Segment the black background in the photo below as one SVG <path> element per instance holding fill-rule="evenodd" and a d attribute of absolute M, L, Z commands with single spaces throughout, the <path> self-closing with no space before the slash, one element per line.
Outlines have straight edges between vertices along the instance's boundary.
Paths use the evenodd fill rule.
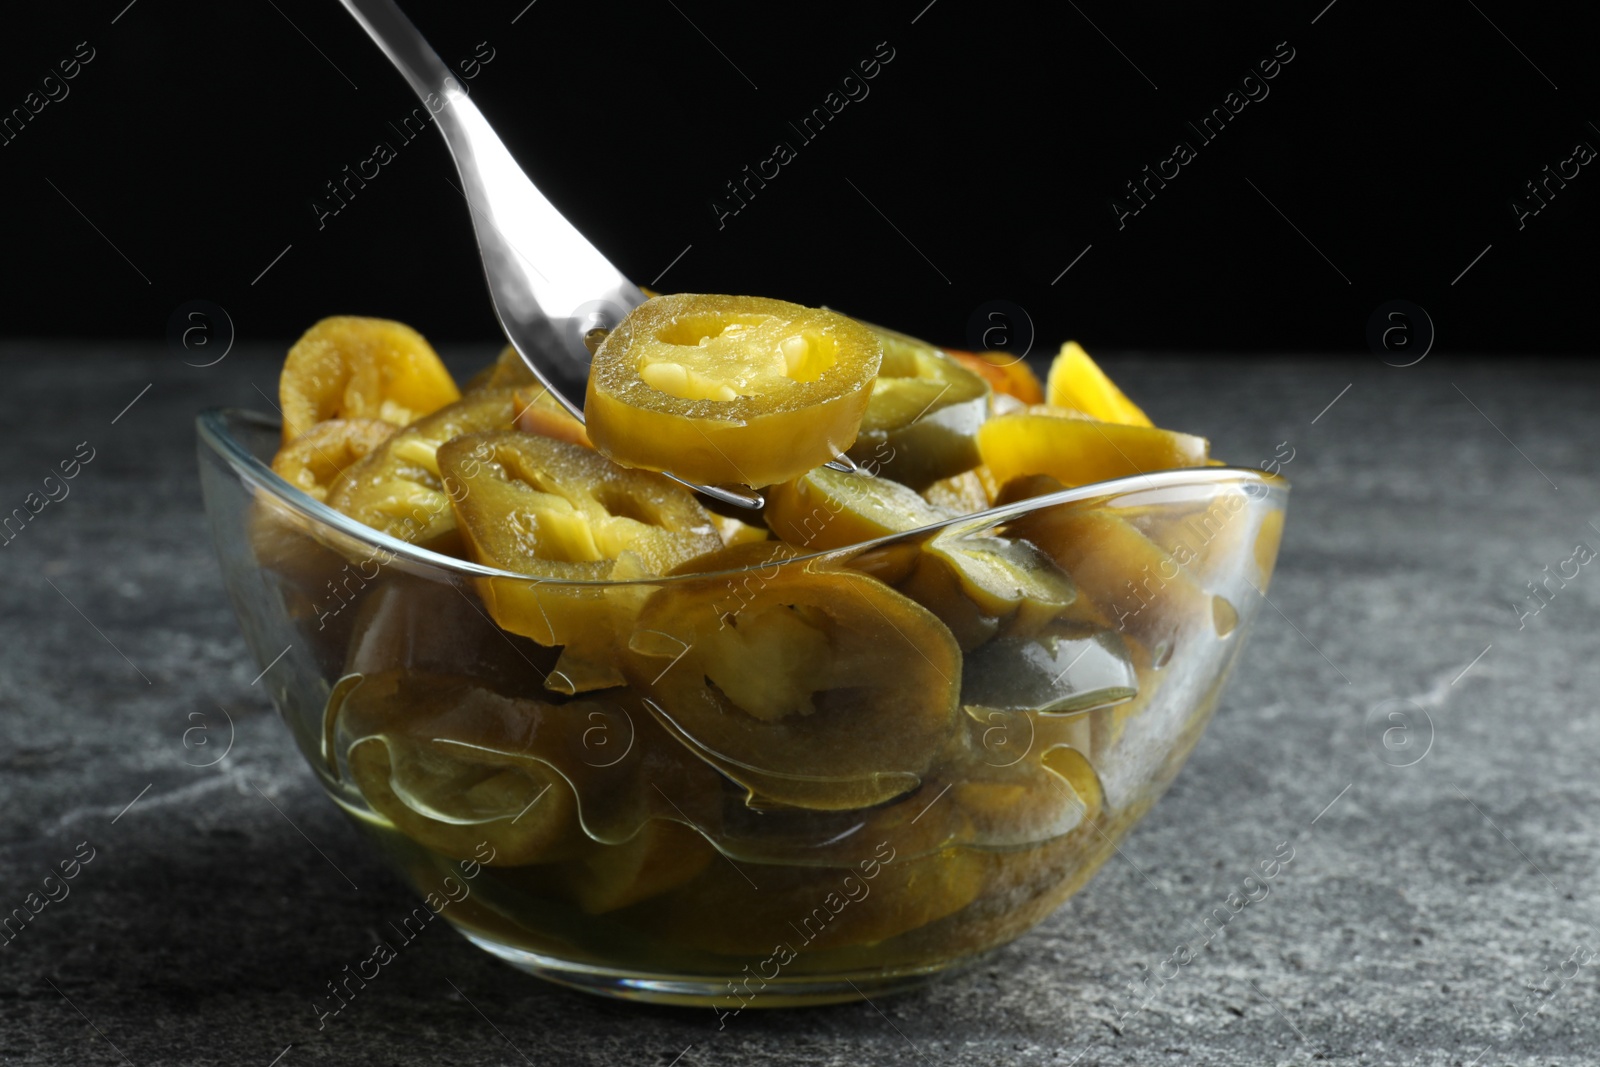
<path fill-rule="evenodd" d="M 908 0 L 891 4 L 757 5 L 665 0 L 626 5 L 550 0 L 450 4 L 412 0 L 403 5 L 448 62 L 460 64 L 484 41 L 495 57 L 470 81 L 474 97 L 544 191 L 633 279 L 664 290 L 749 292 L 832 306 L 951 345 L 974 345 L 973 315 L 995 299 L 1025 310 L 1043 350 L 1072 335 L 1093 348 L 1297 352 L 1363 350 L 1372 310 L 1399 297 L 1429 310 L 1442 351 L 1588 351 L 1600 166 L 1589 165 L 1521 229 L 1510 205 L 1520 185 L 1569 156 L 1579 140 L 1600 148 L 1593 29 L 1571 8 L 1488 0 L 1396 5 L 1373 0 L 1139 5 L 1090 0 L 1054 5 Z M 0 153 L 7 269 L 6 334 L 163 338 L 175 308 L 197 297 L 224 307 L 241 337 L 289 339 L 327 313 L 400 317 L 436 340 L 490 340 L 496 332 L 448 155 L 435 132 L 403 145 L 392 129 L 417 101 L 335 0 L 110 0 L 9 16 L 0 81 L 0 113 L 17 106 L 84 40 L 96 56 Z M 1207 112 L 1282 41 L 1295 56 L 1211 145 L 1183 125 Z M 895 56 L 813 143 L 802 145 L 786 124 L 814 107 L 882 41 Z M 1199 155 L 1120 230 L 1109 202 L 1183 138 Z M 721 228 L 710 203 L 784 138 L 799 156 Z M 398 155 L 320 230 L 312 201 L 384 140 Z M 1011 347 L 1027 333 L 1013 311 Z"/>

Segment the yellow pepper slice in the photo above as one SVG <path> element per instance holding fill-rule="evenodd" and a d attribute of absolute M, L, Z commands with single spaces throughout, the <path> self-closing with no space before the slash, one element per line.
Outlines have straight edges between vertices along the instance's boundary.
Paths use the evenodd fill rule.
<path fill-rule="evenodd" d="M 1069 341 L 1063 345 L 1048 373 L 1046 387 L 1046 401 L 1049 405 L 1076 410 L 1101 422 L 1148 427 L 1154 425 L 1141 409 L 1126 397 L 1076 341 Z"/>
<path fill-rule="evenodd" d="M 855 443 L 848 455 L 871 471 L 919 489 L 936 481 L 978 466 L 979 461 L 974 434 L 987 416 L 990 391 L 987 381 L 941 350 L 909 336 L 873 327 L 883 346 L 883 361 Z"/>
<path fill-rule="evenodd" d="M 319 321 L 290 349 L 281 374 L 279 392 L 285 442 L 292 441 L 325 419 L 376 419 L 402 427 L 460 398 L 458 388 L 430 344 L 410 326 L 388 320 L 340 315 Z"/>
<path fill-rule="evenodd" d="M 1049 475 L 1069 487 L 1159 470 L 1205 466 L 1209 445 L 1204 438 L 1150 427 L 1104 423 L 1087 419 L 1061 418 L 1020 412 L 990 419 L 978 432 L 978 444 L 985 464 L 1002 485 L 1014 478 L 1030 475 Z"/>
<path fill-rule="evenodd" d="M 589 434 L 598 449 L 622 465 L 671 473 L 702 484 L 739 483 L 760 487 L 787 480 L 842 453 L 854 442 L 881 359 L 881 345 L 868 329 L 838 313 L 765 298 L 678 294 L 653 298 L 631 311 L 595 352 L 585 403 Z"/>

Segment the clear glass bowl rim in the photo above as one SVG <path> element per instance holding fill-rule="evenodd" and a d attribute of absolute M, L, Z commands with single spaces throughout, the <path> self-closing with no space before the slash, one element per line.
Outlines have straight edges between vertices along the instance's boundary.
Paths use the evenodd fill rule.
<path fill-rule="evenodd" d="M 236 421 L 281 433 L 281 422 L 277 418 L 247 409 L 220 407 L 203 409 L 196 417 L 198 439 L 245 483 L 270 495 L 276 503 L 317 524 L 385 552 L 422 565 L 468 577 L 508 579 L 519 582 L 595 588 L 651 587 L 741 574 L 771 568 L 775 561 L 765 561 L 730 570 L 632 579 L 623 581 L 552 579 L 489 567 L 415 546 L 357 522 L 289 484 L 234 436 L 229 424 Z M 918 541 L 936 533 L 960 534 L 997 525 L 1048 508 L 1131 492 L 1182 487 L 1247 483 L 1262 487 L 1263 496 L 1284 497 L 1290 484 L 1280 475 L 1248 467 L 1214 466 L 1150 472 L 1082 485 L 847 546 L 824 549 L 775 562 L 785 567 L 848 555 L 901 542 Z"/>

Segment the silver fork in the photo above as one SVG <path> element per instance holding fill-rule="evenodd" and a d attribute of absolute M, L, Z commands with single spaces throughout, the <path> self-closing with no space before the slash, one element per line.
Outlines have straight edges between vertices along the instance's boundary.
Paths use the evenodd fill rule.
<path fill-rule="evenodd" d="M 581 421 L 591 355 L 590 345 L 646 299 L 643 293 L 597 250 L 533 184 L 442 60 L 393 0 L 340 0 L 429 109 L 453 157 L 470 211 L 492 302 L 505 335 L 531 371 L 565 409 Z M 764 506 L 763 494 L 743 485 L 699 485 L 670 475 L 675 481 L 726 504 L 757 510 Z M 847 460 L 839 460 L 842 470 L 855 467 Z"/>

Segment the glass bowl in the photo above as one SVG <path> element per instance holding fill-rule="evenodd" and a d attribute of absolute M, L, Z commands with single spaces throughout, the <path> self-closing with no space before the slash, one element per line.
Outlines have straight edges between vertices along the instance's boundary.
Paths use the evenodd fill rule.
<path fill-rule="evenodd" d="M 596 993 L 717 1010 L 844 1001 L 909 987 L 1023 934 L 1085 883 L 1170 782 L 1198 739 L 1254 619 L 1276 558 L 1288 484 L 1261 471 L 1216 467 L 1154 473 L 1062 491 L 839 550 L 772 559 L 751 547 L 736 570 L 636 581 L 573 582 L 530 579 L 415 547 L 362 526 L 304 495 L 270 471 L 279 423 L 249 412 L 216 409 L 198 416 L 200 471 L 209 527 L 242 629 L 274 700 L 322 787 L 422 894 L 414 922 L 441 915 L 473 942 L 531 974 Z"/>

